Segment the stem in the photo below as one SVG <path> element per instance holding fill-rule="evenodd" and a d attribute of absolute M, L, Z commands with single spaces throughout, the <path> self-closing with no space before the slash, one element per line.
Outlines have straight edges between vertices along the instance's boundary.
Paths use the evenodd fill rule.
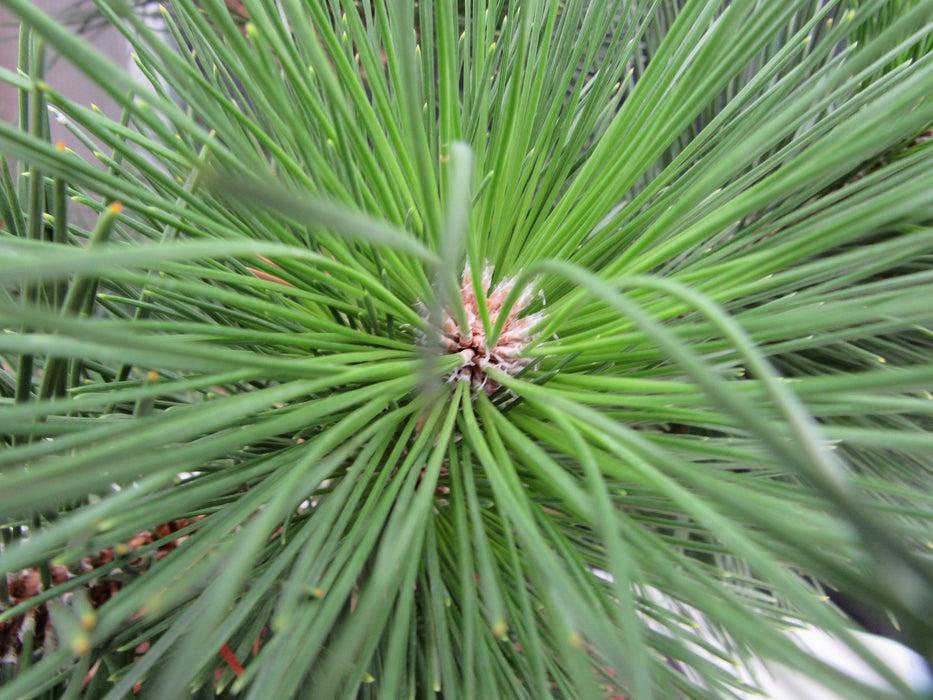
<path fill-rule="evenodd" d="M 48 559 L 42 559 L 37 565 L 39 571 L 41 583 L 43 590 L 49 590 L 52 586 L 51 570 Z M 31 537 L 35 536 L 42 530 L 41 517 L 38 513 L 31 515 L 30 525 Z"/>
<path fill-rule="evenodd" d="M 0 604 L 8 605 L 12 602 L 10 597 L 9 588 L 6 571 L 0 571 Z M 8 547 L 12 539 L 12 530 L 6 526 L 0 529 L 0 553 L 4 552 Z"/>
<path fill-rule="evenodd" d="M 88 295 L 95 289 L 96 279 L 93 275 L 84 275 L 76 276 L 63 302 L 62 316 L 73 316 L 79 314 L 86 303 Z M 46 400 L 52 397 L 55 388 L 58 384 L 66 367 L 67 359 L 60 357 L 51 357 L 47 362 L 38 393 L 39 400 Z M 88 244 L 88 250 L 103 243 L 108 239 L 122 207 L 121 203 L 113 203 L 104 210 L 100 216 Z"/>
<path fill-rule="evenodd" d="M 54 218 L 52 242 L 57 245 L 63 245 L 67 244 L 68 226 L 68 215 L 67 184 L 63 178 L 57 176 L 54 181 L 53 194 L 53 210 Z M 52 302 L 53 308 L 58 309 L 62 308 L 67 290 L 67 284 L 64 280 L 60 280 L 53 285 Z M 61 150 L 65 149 L 64 143 L 60 143 L 57 147 Z"/>
<path fill-rule="evenodd" d="M 44 94 L 39 82 L 43 76 L 44 66 L 44 46 L 42 40 L 37 40 L 33 52 L 30 52 L 31 34 L 27 29 L 21 27 L 19 51 L 19 68 L 24 74 L 31 74 L 35 82 L 32 91 L 21 90 L 19 95 L 20 119 L 20 128 L 24 130 L 28 128 L 31 134 L 40 138 L 46 130 L 42 116 L 45 111 Z M 28 218 L 26 234 L 29 240 L 37 241 L 42 239 L 44 204 L 44 190 L 42 173 L 33 166 L 29 171 L 28 192 Z M 20 403 L 30 401 L 35 358 L 30 354 L 25 354 L 20 357 L 17 373 L 15 396 L 15 402 Z M 23 298 L 27 305 L 34 305 L 39 299 L 39 284 L 31 283 L 26 285 L 23 291 Z M 21 436 L 14 436 L 14 445 L 28 439 Z M 30 66 L 35 62 L 35 73 L 30 73 Z M 29 332 L 30 328 L 23 328 L 24 332 Z"/>

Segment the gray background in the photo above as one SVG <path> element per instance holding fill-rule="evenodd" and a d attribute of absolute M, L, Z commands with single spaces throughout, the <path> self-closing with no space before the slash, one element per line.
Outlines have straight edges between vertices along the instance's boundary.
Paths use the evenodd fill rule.
<path fill-rule="evenodd" d="M 119 118 L 119 110 L 110 98 L 86 76 L 62 60 L 55 60 L 55 55 L 50 52 L 46 60 L 49 67 L 45 81 L 70 98 L 87 105 L 93 103 L 110 116 Z M 0 7 L 0 65 L 15 71 L 17 63 L 17 21 L 8 9 Z M 93 44 L 101 51 L 120 64 L 127 65 L 129 61 L 130 51 L 126 42 L 117 30 L 109 29 L 92 34 Z M 13 124 L 17 120 L 18 106 L 17 90 L 8 84 L 0 83 L 0 118 Z M 63 18 L 69 9 L 75 7 L 75 0 L 33 0 L 34 4 L 57 18 Z M 52 120 L 52 141 L 64 140 L 68 147 L 84 155 L 89 155 L 63 128 Z"/>

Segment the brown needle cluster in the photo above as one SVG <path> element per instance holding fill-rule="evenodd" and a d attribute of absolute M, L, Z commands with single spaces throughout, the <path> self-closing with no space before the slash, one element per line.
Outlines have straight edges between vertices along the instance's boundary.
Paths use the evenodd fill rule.
<path fill-rule="evenodd" d="M 76 566 L 81 575 L 99 569 L 102 574 L 86 583 L 83 587 L 92 606 L 96 608 L 110 600 L 122 586 L 122 571 L 114 566 L 115 557 L 124 557 L 189 525 L 192 521 L 186 518 L 163 523 L 153 530 L 140 533 L 124 544 L 103 550 L 90 557 L 82 558 Z M 24 660 L 20 658 L 26 636 L 31 635 L 33 649 L 53 649 L 56 643 L 54 633 L 49 622 L 49 614 L 45 602 L 0 622 L 0 664 L 23 664 Z M 14 605 L 23 603 L 43 592 L 38 568 L 32 568 L 5 574 L 7 581 L 7 600 L 0 600 L 0 614 Z M 187 535 L 168 541 L 129 563 L 128 568 L 134 575 L 147 570 L 151 564 L 167 555 L 183 542 Z M 60 565 L 52 565 L 50 569 L 50 584 L 63 585 L 77 574 Z M 71 592 L 61 595 L 60 600 L 65 601 L 71 596 Z"/>
<path fill-rule="evenodd" d="M 484 268 L 479 289 L 488 312 L 491 326 L 495 325 L 501 313 L 507 314 L 500 334 L 494 347 L 489 346 L 480 311 L 481 300 L 477 297 L 471 270 L 468 264 L 463 271 L 460 293 L 468 325 L 466 332 L 461 330 L 455 314 L 448 307 L 441 316 L 441 351 L 447 354 L 460 354 L 463 363 L 447 377 L 448 382 L 469 381 L 473 395 L 481 391 L 491 396 L 501 385 L 488 375 L 488 369 L 494 368 L 510 376 L 517 375 L 531 360 L 522 356 L 523 350 L 538 335 L 533 331 L 543 317 L 540 312 L 521 316 L 535 296 L 530 286 L 523 289 L 515 304 L 507 309 L 503 309 L 504 302 L 515 286 L 516 278 L 503 279 L 490 291 L 493 268 L 488 266 Z"/>

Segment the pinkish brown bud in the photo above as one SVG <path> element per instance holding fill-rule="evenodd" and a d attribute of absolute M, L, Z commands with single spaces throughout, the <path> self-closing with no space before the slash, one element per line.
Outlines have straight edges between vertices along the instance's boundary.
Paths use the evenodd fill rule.
<path fill-rule="evenodd" d="M 501 386 L 486 373 L 490 367 L 512 376 L 518 374 L 531 360 L 523 356 L 523 349 L 538 336 L 533 331 L 542 319 L 542 313 L 519 317 L 535 297 L 530 287 L 524 289 L 515 304 L 509 310 L 495 348 L 489 348 L 469 265 L 466 265 L 462 276 L 461 297 L 469 329 L 463 333 L 451 308 L 444 310 L 440 323 L 442 353 L 459 354 L 463 363 L 446 378 L 448 382 L 469 381 L 473 395 L 482 390 L 489 396 Z M 515 286 L 515 278 L 504 279 L 490 291 L 493 269 L 487 265 L 483 271 L 480 288 L 489 314 L 491 325 L 495 325 L 506 299 Z"/>

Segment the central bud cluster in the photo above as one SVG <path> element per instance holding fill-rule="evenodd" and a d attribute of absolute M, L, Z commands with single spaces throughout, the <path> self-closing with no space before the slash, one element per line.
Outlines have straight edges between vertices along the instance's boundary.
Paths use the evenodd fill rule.
<path fill-rule="evenodd" d="M 532 332 L 544 315 L 540 313 L 520 316 L 534 297 L 531 286 L 525 287 L 513 306 L 508 310 L 501 332 L 494 347 L 489 346 L 480 311 L 481 300 L 477 298 L 471 270 L 468 264 L 463 271 L 460 293 L 468 325 L 466 332 L 460 329 L 457 317 L 449 308 L 444 311 L 441 320 L 441 350 L 449 354 L 459 354 L 464 362 L 447 377 L 450 382 L 469 380 L 473 394 L 483 391 L 490 396 L 501 385 L 488 375 L 487 370 L 492 367 L 511 376 L 517 375 L 531 360 L 522 356 L 523 349 L 538 335 Z M 504 279 L 490 291 L 493 268 L 485 266 L 479 287 L 489 315 L 491 328 L 496 324 L 506 299 L 515 286 L 516 278 Z"/>

